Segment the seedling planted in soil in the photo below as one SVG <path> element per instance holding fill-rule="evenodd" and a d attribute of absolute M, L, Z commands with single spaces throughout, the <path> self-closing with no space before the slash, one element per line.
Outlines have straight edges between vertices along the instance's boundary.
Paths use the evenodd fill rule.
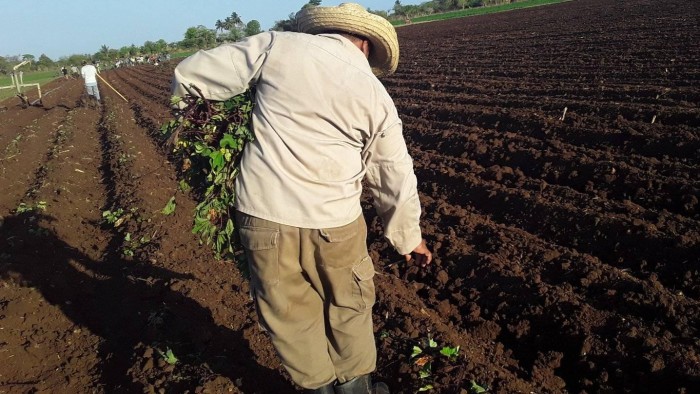
<path fill-rule="evenodd" d="M 173 365 L 177 364 L 179 360 L 178 359 L 174 354 L 172 350 L 173 349 L 167 348 L 166 352 L 163 352 L 159 350 L 159 352 L 161 356 L 168 364 Z"/>
<path fill-rule="evenodd" d="M 417 345 L 413 346 L 410 358 L 413 359 L 413 365 L 419 367 L 418 373 L 418 377 L 423 385 L 417 390 L 420 392 L 428 391 L 434 389 L 432 382 L 433 378 L 432 370 L 433 362 L 442 358 L 446 358 L 448 362 L 453 362 L 458 359 L 460 347 L 458 346 L 455 347 L 447 346 L 440 347 L 436 341 L 430 337 L 421 340 L 422 347 Z"/>
<path fill-rule="evenodd" d="M 15 210 L 15 214 L 21 214 L 29 212 L 38 211 L 38 210 L 45 211 L 46 209 L 46 202 L 42 201 L 38 201 L 35 205 L 28 205 L 24 203 L 20 203 L 16 209 Z"/>
<path fill-rule="evenodd" d="M 161 211 L 162 214 L 166 215 L 170 215 L 175 212 L 176 207 L 175 198 L 174 196 L 169 199 L 169 200 Z"/>
<path fill-rule="evenodd" d="M 124 211 L 121 207 L 113 211 L 108 210 L 102 211 L 102 216 L 105 222 L 108 224 L 114 225 L 115 228 L 120 226 L 124 219 L 123 215 Z"/>

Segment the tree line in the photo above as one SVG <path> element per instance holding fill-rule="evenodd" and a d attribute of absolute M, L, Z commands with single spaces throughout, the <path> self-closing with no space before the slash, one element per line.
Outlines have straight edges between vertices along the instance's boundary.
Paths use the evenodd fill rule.
<path fill-rule="evenodd" d="M 256 20 L 244 21 L 238 13 L 232 12 L 228 17 L 214 21 L 214 29 L 201 25 L 190 27 L 185 31 L 183 40 L 169 43 L 162 39 L 155 41 L 147 41 L 141 46 L 132 45 L 119 48 L 110 48 L 106 45 L 102 45 L 97 52 L 90 54 L 76 54 L 62 57 L 55 61 L 43 53 L 37 58 L 31 54 L 25 54 L 10 56 L 0 56 L 0 73 L 10 72 L 13 66 L 25 60 L 32 61 L 28 69 L 36 71 L 49 70 L 64 66 L 81 64 L 83 60 L 108 63 L 121 59 L 139 56 L 145 56 L 210 48 L 225 42 L 234 42 L 246 37 L 262 32 L 260 23 Z M 390 20 L 405 20 L 413 17 L 445 12 L 466 8 L 496 5 L 516 2 L 525 0 L 436 0 L 428 1 L 415 5 L 403 5 L 400 0 L 396 0 L 391 10 L 367 10 Z M 297 31 L 296 11 L 286 19 L 276 21 L 270 30 L 283 31 Z M 322 0 L 310 0 L 302 9 L 321 5 Z"/>

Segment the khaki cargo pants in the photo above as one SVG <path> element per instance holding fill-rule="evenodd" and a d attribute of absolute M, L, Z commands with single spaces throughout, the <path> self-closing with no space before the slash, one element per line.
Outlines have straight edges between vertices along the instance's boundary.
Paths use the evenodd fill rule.
<path fill-rule="evenodd" d="M 336 228 L 310 229 L 287 226 L 238 212 L 236 218 L 242 244 L 246 252 L 250 269 L 252 289 L 261 325 L 268 331 L 284 366 L 296 384 L 306 389 L 316 389 L 337 379 L 341 383 L 373 371 L 376 364 L 376 350 L 373 333 L 371 309 L 375 301 L 374 268 L 367 251 L 366 241 L 367 229 L 362 214 L 350 224 Z"/>

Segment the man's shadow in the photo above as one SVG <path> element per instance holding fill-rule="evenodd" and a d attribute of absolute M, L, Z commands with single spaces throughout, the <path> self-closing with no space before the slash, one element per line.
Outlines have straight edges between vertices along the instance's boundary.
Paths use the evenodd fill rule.
<path fill-rule="evenodd" d="M 193 278 L 145 263 L 120 259 L 118 249 L 108 253 L 101 261 L 96 261 L 69 245 L 41 224 L 53 221 L 52 217 L 34 212 L 30 212 L 0 219 L 0 249 L 3 253 L 0 262 L 0 279 L 7 280 L 11 278 L 24 286 L 37 288 L 48 302 L 60 308 L 68 319 L 103 339 L 98 348 L 100 384 L 107 392 L 144 393 L 144 380 L 150 383 L 164 378 L 164 382 L 154 388 L 165 388 L 167 392 L 192 391 L 218 374 L 227 377 L 244 393 L 276 393 L 295 392 L 291 385 L 278 372 L 259 365 L 242 333 L 216 324 L 208 310 L 195 301 L 169 288 L 173 281 Z M 169 348 L 180 361 L 173 368 L 161 360 Z M 139 380 L 132 382 L 133 374 L 139 375 Z M 176 379 L 170 379 L 174 373 L 178 373 Z"/>

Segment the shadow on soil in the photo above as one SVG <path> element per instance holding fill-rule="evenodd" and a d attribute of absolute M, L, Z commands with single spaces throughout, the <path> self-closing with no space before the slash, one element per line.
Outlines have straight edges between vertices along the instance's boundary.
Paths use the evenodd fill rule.
<path fill-rule="evenodd" d="M 140 393 L 148 391 L 147 383 L 156 389 L 162 388 L 170 392 L 184 392 L 198 387 L 220 376 L 228 377 L 242 392 L 288 392 L 293 391 L 277 371 L 268 369 L 255 363 L 255 357 L 241 333 L 216 324 L 212 319 L 210 311 L 181 293 L 170 289 L 171 283 L 191 277 L 144 263 L 124 260 L 110 253 L 100 261 L 95 261 L 65 242 L 45 227 L 54 218 L 32 212 L 4 218 L 4 222 L 0 221 L 0 248 L 4 255 L 0 267 L 0 278 L 36 288 L 48 302 L 60 308 L 66 316 L 78 326 L 86 328 L 103 339 L 98 348 L 98 355 L 101 359 L 97 381 L 111 392 Z M 170 348 L 179 360 L 175 367 L 166 364 L 161 353 Z"/>

